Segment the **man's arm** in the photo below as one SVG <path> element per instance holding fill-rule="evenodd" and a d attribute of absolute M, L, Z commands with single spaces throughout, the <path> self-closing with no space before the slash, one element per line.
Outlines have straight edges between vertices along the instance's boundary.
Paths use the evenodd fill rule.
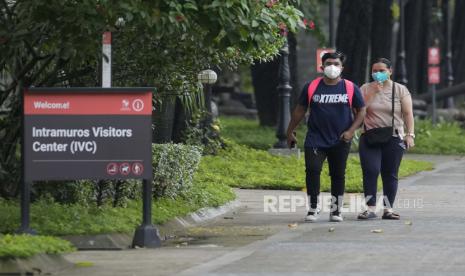
<path fill-rule="evenodd" d="M 356 130 L 362 125 L 366 112 L 366 107 L 362 107 L 360 108 L 354 108 L 355 117 L 353 122 L 350 128 L 344 132 L 341 136 L 341 139 L 347 142 L 349 142 L 353 137 Z"/>
<path fill-rule="evenodd" d="M 287 143 L 289 147 L 293 144 L 291 143 L 297 143 L 297 139 L 293 132 L 298 125 L 304 117 L 306 112 L 306 108 L 303 106 L 299 104 L 297 104 L 297 105 L 292 113 L 290 122 L 289 123 L 287 130 Z"/>

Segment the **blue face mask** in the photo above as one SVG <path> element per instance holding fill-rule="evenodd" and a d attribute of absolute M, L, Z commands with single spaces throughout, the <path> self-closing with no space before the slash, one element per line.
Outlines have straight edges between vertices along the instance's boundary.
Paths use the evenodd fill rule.
<path fill-rule="evenodd" d="M 387 72 L 375 72 L 377 73 L 373 73 L 372 76 L 374 80 L 381 83 L 387 80 L 388 80 L 389 77 Z"/>

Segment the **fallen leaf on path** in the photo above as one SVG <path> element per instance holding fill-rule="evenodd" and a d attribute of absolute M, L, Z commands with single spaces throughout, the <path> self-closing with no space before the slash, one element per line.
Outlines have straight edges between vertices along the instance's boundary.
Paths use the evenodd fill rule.
<path fill-rule="evenodd" d="M 328 232 L 333 232 L 336 230 L 334 229 L 336 228 L 332 227 L 328 229 Z"/>
<path fill-rule="evenodd" d="M 288 224 L 288 226 L 289 228 L 294 229 L 298 227 L 298 224 L 296 223 L 292 223 L 294 224 Z"/>
<path fill-rule="evenodd" d="M 90 267 L 94 266 L 94 263 L 92 262 L 86 261 L 82 261 L 84 262 L 79 262 L 75 263 L 75 266 L 80 267 Z"/>
<path fill-rule="evenodd" d="M 383 233 L 383 230 L 381 229 L 375 229 L 371 230 L 371 233 Z"/>
<path fill-rule="evenodd" d="M 408 221 L 410 220 L 406 221 L 405 220 L 405 225 L 412 225 L 413 224 L 412 221 Z"/>

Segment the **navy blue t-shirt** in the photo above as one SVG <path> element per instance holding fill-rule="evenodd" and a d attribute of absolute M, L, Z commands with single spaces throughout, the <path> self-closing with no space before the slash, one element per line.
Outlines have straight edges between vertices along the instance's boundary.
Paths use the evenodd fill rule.
<path fill-rule="evenodd" d="M 353 118 L 352 111 L 349 105 L 347 92 L 346 92 L 344 80 L 339 81 L 336 85 L 327 85 L 321 80 L 312 98 L 310 105 L 310 115 L 307 123 L 308 129 L 305 141 L 305 147 L 312 148 L 326 148 L 334 146 L 340 142 L 340 137 L 344 131 L 350 128 L 353 122 Z M 359 87 L 354 84 L 354 93 L 352 101 L 352 108 L 360 108 L 364 106 L 364 102 Z M 308 108 L 308 87 L 310 83 L 307 83 L 303 88 L 298 102 L 306 109 Z"/>

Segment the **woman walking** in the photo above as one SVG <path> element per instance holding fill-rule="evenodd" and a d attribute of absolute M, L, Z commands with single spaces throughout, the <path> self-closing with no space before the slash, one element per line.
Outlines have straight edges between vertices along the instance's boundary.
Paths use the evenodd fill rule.
<path fill-rule="evenodd" d="M 358 219 L 363 220 L 376 218 L 376 206 L 377 180 L 380 173 L 382 178 L 384 199 L 384 211 L 381 219 L 400 219 L 400 215 L 394 212 L 393 208 L 398 186 L 398 171 L 405 150 L 414 147 L 414 121 L 411 94 L 405 86 L 390 80 L 392 73 L 390 60 L 383 58 L 378 58 L 372 64 L 372 76 L 375 81 L 362 85 L 361 90 L 367 108 L 363 126 L 363 131 L 359 143 L 359 152 L 363 176 L 363 184 L 367 210 L 358 215 Z"/>

